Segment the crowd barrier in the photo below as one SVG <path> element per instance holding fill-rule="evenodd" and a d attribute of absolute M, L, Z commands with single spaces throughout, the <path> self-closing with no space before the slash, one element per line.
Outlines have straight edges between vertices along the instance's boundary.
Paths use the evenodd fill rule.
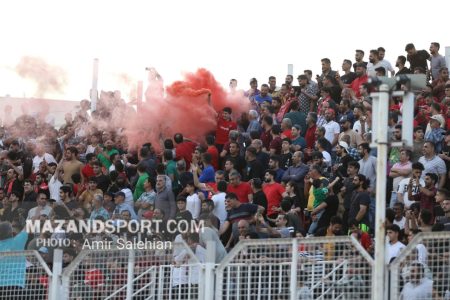
<path fill-rule="evenodd" d="M 441 299 L 450 300 L 450 232 L 431 232 L 427 233 L 420 233 L 414 238 L 394 261 L 389 265 L 390 275 L 390 299 Z"/>
<path fill-rule="evenodd" d="M 321 238 L 244 240 L 235 246 L 219 264 L 215 264 L 215 244 L 209 243 L 205 255 L 199 258 L 184 241 L 162 249 L 122 249 L 84 250 L 67 266 L 63 264 L 63 253 L 59 250 L 54 250 L 54 262 L 51 269 L 37 251 L 7 252 L 0 253 L 0 299 L 48 299 L 55 300 L 78 299 L 82 300 L 93 299 L 198 299 L 202 300 L 221 299 L 372 299 L 372 274 L 375 262 L 354 237 L 319 237 Z M 407 294 L 421 283 L 424 287 L 421 292 L 431 292 L 431 299 L 450 299 L 450 233 L 429 233 L 418 235 L 396 259 L 388 266 L 390 279 L 385 283 L 390 299 L 413 299 Z M 416 267 L 419 262 L 423 268 Z M 414 284 L 414 278 L 419 282 Z"/>

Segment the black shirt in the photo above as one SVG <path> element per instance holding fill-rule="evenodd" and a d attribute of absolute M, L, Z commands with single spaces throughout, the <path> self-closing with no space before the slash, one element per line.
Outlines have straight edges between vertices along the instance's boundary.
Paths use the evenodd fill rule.
<path fill-rule="evenodd" d="M 345 84 L 350 84 L 355 80 L 357 76 L 356 77 L 356 73 L 352 72 L 349 72 L 349 73 L 342 76 L 341 77 L 341 81 Z"/>
<path fill-rule="evenodd" d="M 292 153 L 290 152 L 288 153 L 282 153 L 280 156 L 280 164 L 279 164 L 281 169 L 286 170 L 292 165 Z"/>
<path fill-rule="evenodd" d="M 265 216 L 267 212 L 267 200 L 266 196 L 262 190 L 260 190 L 253 194 L 253 204 L 264 207 L 265 210 L 263 215 Z"/>
<path fill-rule="evenodd" d="M 96 176 L 97 183 L 97 187 L 102 190 L 103 193 L 105 194 L 107 191 L 110 184 L 110 180 L 108 176 L 101 174 L 100 176 Z"/>
<path fill-rule="evenodd" d="M 349 215 L 349 221 L 355 219 L 360 209 L 360 205 L 363 205 L 367 207 L 366 212 L 362 219 L 360 220 L 360 224 L 364 224 L 369 225 L 369 213 L 370 201 L 370 196 L 368 192 L 364 191 L 360 192 L 356 191 L 354 191 L 352 197 Z"/>
<path fill-rule="evenodd" d="M 427 60 L 430 58 L 430 54 L 425 50 L 419 50 L 413 55 L 407 55 L 407 59 L 410 63 L 410 68 L 413 72 L 416 67 L 420 67 L 424 69 L 425 71 L 428 70 Z"/>
<path fill-rule="evenodd" d="M 318 224 L 318 228 L 324 227 L 328 227 L 331 217 L 336 215 L 338 208 L 339 204 L 339 200 L 337 196 L 335 195 L 329 195 L 324 201 L 327 205 L 323 214 L 319 220 Z"/>
<path fill-rule="evenodd" d="M 263 179 L 265 170 L 263 167 L 262 163 L 256 159 L 252 161 L 247 162 L 247 165 L 244 171 L 244 181 L 248 181 L 254 178 L 256 178 Z"/>

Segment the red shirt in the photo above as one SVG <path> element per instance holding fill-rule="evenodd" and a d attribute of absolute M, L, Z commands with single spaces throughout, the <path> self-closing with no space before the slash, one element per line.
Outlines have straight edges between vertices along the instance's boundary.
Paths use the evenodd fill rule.
<path fill-rule="evenodd" d="M 192 160 L 192 155 L 195 149 L 196 145 L 192 142 L 189 141 L 185 141 L 181 143 L 176 145 L 176 160 L 179 160 L 184 159 L 186 162 L 186 166 L 188 169 Z"/>
<path fill-rule="evenodd" d="M 219 153 L 217 148 L 213 145 L 208 147 L 207 152 L 208 153 L 210 154 L 212 158 L 211 165 L 213 166 L 214 170 L 218 170 L 219 168 L 218 162 L 219 158 Z"/>
<path fill-rule="evenodd" d="M 93 169 L 89 164 L 87 164 L 83 167 L 82 171 L 82 175 L 83 173 L 84 178 L 89 179 L 91 177 L 95 176 Z"/>
<path fill-rule="evenodd" d="M 317 128 L 317 126 L 315 125 L 311 127 L 308 127 L 305 134 L 305 138 L 307 146 L 307 148 L 313 149 L 314 147 L 316 138 L 315 137 L 315 132 Z"/>
<path fill-rule="evenodd" d="M 284 138 L 288 138 L 292 140 L 292 135 L 291 131 L 293 130 L 290 129 L 286 129 L 288 130 L 283 131 L 281 137 Z"/>
<path fill-rule="evenodd" d="M 283 194 L 285 190 L 283 186 L 281 184 L 277 183 L 271 183 L 269 184 L 267 183 L 263 185 L 263 191 L 266 196 L 267 200 L 267 206 L 268 208 L 267 215 L 270 216 L 277 213 L 277 211 L 273 210 L 273 207 L 279 207 L 282 199 L 282 194 Z"/>
<path fill-rule="evenodd" d="M 281 137 L 277 136 L 275 138 L 274 137 L 270 143 L 270 149 L 274 149 L 276 155 L 280 155 L 281 153 L 282 141 Z"/>
<path fill-rule="evenodd" d="M 361 95 L 359 89 L 360 86 L 365 83 L 368 82 L 368 77 L 367 75 L 363 75 L 365 76 L 358 77 L 352 82 L 350 86 L 353 91 L 355 92 L 356 96 L 357 97 L 361 97 Z"/>
<path fill-rule="evenodd" d="M 236 130 L 237 126 L 236 122 L 232 121 L 228 121 L 224 119 L 221 117 L 218 118 L 216 133 L 216 144 L 222 145 L 226 143 L 228 141 L 229 137 L 229 132 L 232 130 Z"/>
<path fill-rule="evenodd" d="M 227 187 L 227 192 L 230 193 L 234 193 L 237 195 L 238 199 L 241 203 L 247 203 L 249 202 L 248 195 L 253 193 L 253 192 L 249 183 L 245 182 L 241 182 L 239 185 L 235 186 L 234 186 L 230 184 Z"/>

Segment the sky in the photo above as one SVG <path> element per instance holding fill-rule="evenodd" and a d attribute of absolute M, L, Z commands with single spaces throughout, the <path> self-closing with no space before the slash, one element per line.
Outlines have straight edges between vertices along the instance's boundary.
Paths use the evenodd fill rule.
<path fill-rule="evenodd" d="M 17 65 L 23 56 L 37 57 L 67 73 L 67 83 L 60 92 L 49 91 L 45 94 L 46 98 L 77 100 L 89 97 L 92 80 L 92 66 L 94 57 L 99 59 L 99 89 L 110 90 L 120 89 L 125 96 L 133 83 L 146 78 L 145 67 L 155 67 L 163 77 L 166 85 L 183 78 L 183 72 L 193 72 L 200 67 L 208 68 L 226 88 L 230 78 L 237 78 L 239 88 L 248 89 L 249 78 L 256 77 L 260 83 L 266 83 L 270 75 L 276 76 L 279 85 L 285 79 L 288 64 L 293 64 L 295 77 L 305 69 L 312 69 L 314 73 L 320 72 L 320 59 L 326 57 L 331 59 L 333 69 L 340 69 L 343 58 L 354 60 L 354 49 L 364 49 L 367 61 L 369 50 L 381 46 L 387 50 L 386 57 L 394 66 L 397 55 L 405 55 L 404 48 L 407 43 L 413 42 L 417 49 L 428 49 L 431 41 L 441 43 L 441 54 L 445 54 L 445 46 L 450 46 L 450 36 L 444 18 L 435 17 L 431 22 L 420 6 L 411 5 L 410 1 L 392 1 L 380 0 L 375 2 L 351 0 L 347 1 L 266 1 L 209 0 L 173 1 L 54 1 L 50 0 L 28 1 L 1 1 L 0 35 L 2 39 L 0 50 L 0 96 L 30 97 L 37 96 L 35 82 L 19 76 L 15 70 Z M 415 23 L 406 22 L 408 15 L 411 20 L 419 20 L 416 16 L 423 16 L 423 20 Z"/>

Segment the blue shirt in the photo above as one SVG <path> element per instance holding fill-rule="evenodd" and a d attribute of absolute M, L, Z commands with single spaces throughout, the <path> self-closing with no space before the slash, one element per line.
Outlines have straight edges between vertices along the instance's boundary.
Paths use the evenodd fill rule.
<path fill-rule="evenodd" d="M 26 271 L 26 258 L 22 254 L 17 256 L 2 256 L 0 259 L 0 286 L 18 286 L 23 288 L 25 287 Z M 22 231 L 14 237 L 10 238 L 0 241 L 0 252 L 23 251 L 26 243 L 28 239 L 28 232 Z"/>
<path fill-rule="evenodd" d="M 268 96 L 268 95 L 264 97 L 263 97 L 259 94 L 254 97 L 254 99 L 258 104 L 262 104 L 264 101 L 268 101 L 268 102 L 272 103 L 272 97 Z"/>
<path fill-rule="evenodd" d="M 202 183 L 210 183 L 215 182 L 215 173 L 214 168 L 210 165 L 203 170 L 199 178 L 199 181 Z"/>

